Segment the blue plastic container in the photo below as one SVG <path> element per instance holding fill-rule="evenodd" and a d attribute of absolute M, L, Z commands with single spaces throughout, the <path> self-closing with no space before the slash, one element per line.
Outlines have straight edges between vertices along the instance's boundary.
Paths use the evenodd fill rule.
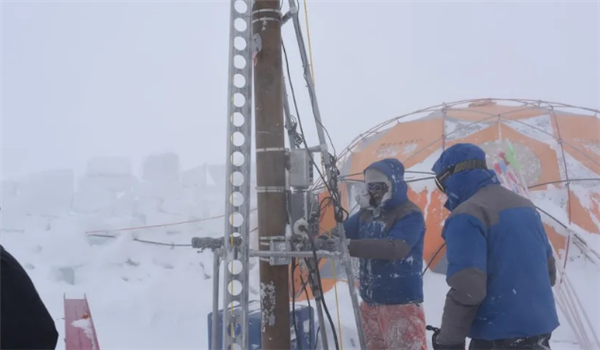
<path fill-rule="evenodd" d="M 296 304 L 296 318 L 298 333 L 300 336 L 300 340 L 298 344 L 293 326 L 293 312 L 290 315 L 291 350 L 311 350 L 315 348 L 315 323 L 314 310 L 305 305 L 300 305 Z M 248 329 L 249 333 L 249 349 L 254 350 L 262 350 L 261 335 L 261 313 L 260 304 L 257 300 L 249 303 L 249 325 Z M 219 350 L 222 348 L 222 320 L 223 310 L 219 310 L 218 320 L 219 326 L 218 337 L 217 341 Z M 208 314 L 208 347 L 212 350 L 212 312 Z M 234 327 L 235 334 L 241 333 L 241 326 L 237 323 Z M 235 315 L 239 314 L 241 310 L 239 307 L 233 309 Z M 229 309 L 227 312 L 231 312 Z"/>

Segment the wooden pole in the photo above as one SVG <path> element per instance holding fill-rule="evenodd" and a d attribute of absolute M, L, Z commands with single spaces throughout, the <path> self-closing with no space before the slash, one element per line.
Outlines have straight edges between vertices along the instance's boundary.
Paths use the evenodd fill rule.
<path fill-rule="evenodd" d="M 255 123 L 258 222 L 260 249 L 269 249 L 269 237 L 284 236 L 286 227 L 285 163 L 283 85 L 280 0 L 256 0 L 253 9 L 253 26 L 254 44 L 257 51 L 254 70 Z M 262 325 L 262 350 L 283 350 L 290 349 L 290 333 L 289 278 L 288 265 L 273 266 L 267 261 L 260 261 Z"/>

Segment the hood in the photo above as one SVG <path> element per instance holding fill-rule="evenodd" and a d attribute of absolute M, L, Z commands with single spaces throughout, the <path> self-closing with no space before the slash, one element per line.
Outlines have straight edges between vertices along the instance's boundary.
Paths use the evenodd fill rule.
<path fill-rule="evenodd" d="M 500 184 L 495 172 L 493 170 L 475 169 L 462 172 L 452 175 L 445 180 L 443 185 L 445 186 L 448 199 L 444 207 L 451 211 L 465 201 L 481 188 L 494 184 Z M 436 175 L 440 175 L 448 168 L 463 161 L 472 160 L 486 160 L 485 152 L 479 147 L 472 144 L 462 143 L 456 144 L 444 151 L 434 165 L 432 170 Z"/>
<path fill-rule="evenodd" d="M 383 209 L 387 210 L 398 206 L 404 203 L 408 200 L 407 189 L 408 191 L 407 185 L 404 180 L 404 167 L 401 162 L 394 158 L 387 158 L 371 164 L 364 170 L 363 175 L 369 169 L 375 169 L 386 175 L 391 184 L 391 196 L 383 205 Z"/>

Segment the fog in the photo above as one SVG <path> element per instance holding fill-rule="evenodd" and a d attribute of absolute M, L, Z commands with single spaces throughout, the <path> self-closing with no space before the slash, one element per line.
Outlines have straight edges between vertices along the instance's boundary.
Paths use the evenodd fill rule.
<path fill-rule="evenodd" d="M 192 2 L 29 2 L 2 2 L 1 17 L 1 178 L 15 177 L 41 170 L 68 168 L 80 171 L 92 156 L 128 156 L 138 164 L 144 156 L 155 153 L 173 152 L 179 155 L 184 167 L 225 162 L 227 111 L 227 73 L 229 9 L 228 1 Z M 308 1 L 308 9 L 316 86 L 323 118 L 338 151 L 360 133 L 379 122 L 437 103 L 481 97 L 507 97 L 549 100 L 600 109 L 600 6 L 598 2 L 444 2 Z M 308 140 L 315 144 L 316 136 L 292 24 L 288 23 L 282 29 Z"/>

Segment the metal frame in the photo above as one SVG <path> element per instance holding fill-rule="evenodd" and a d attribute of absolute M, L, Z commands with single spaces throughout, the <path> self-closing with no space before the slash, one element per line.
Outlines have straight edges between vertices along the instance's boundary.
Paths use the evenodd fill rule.
<path fill-rule="evenodd" d="M 253 59 L 251 18 L 252 0 L 230 0 L 229 69 L 228 101 L 227 154 L 227 168 L 226 197 L 224 232 L 224 245 L 222 251 L 222 258 L 225 264 L 223 284 L 223 335 L 222 339 L 223 349 L 248 348 L 248 334 L 249 262 L 248 252 L 250 227 L 249 228 L 251 165 L 252 102 L 252 65 Z M 240 304 L 239 312 L 234 312 L 235 302 Z M 241 244 L 233 244 L 236 237 L 241 238 Z M 238 335 L 235 331 L 236 324 L 242 329 Z M 218 293 L 212 298 L 218 299 Z M 214 338 L 213 345 L 218 340 Z"/>
<path fill-rule="evenodd" d="M 249 221 L 252 119 L 252 86 L 253 36 L 251 22 L 251 11 L 254 0 L 230 0 L 229 71 L 228 108 L 227 174 L 230 180 L 226 182 L 227 200 L 225 210 L 224 237 L 223 247 L 214 252 L 213 321 L 212 333 L 213 337 L 213 350 L 217 350 L 218 318 L 218 294 L 220 261 L 224 262 L 225 268 L 223 281 L 223 306 L 222 349 L 248 349 L 249 256 L 268 257 L 273 261 L 283 261 L 287 258 L 295 257 L 311 259 L 315 257 L 312 252 L 271 251 L 249 250 Z M 318 151 L 322 153 L 327 172 L 327 178 L 331 179 L 331 164 L 317 102 L 298 16 L 298 10 L 293 0 L 290 0 L 290 16 L 294 24 L 306 77 L 320 142 Z M 348 280 L 349 289 L 353 304 L 361 348 L 366 348 L 359 312 L 358 298 L 354 286 L 354 275 L 346 245 L 342 244 L 342 254 L 318 252 L 317 257 L 342 258 Z M 345 242 L 345 234 L 340 223 L 338 227 L 343 244 Z M 286 115 L 289 119 L 289 107 L 286 103 L 285 108 Z M 234 312 L 235 302 L 239 303 L 238 311 Z M 240 329 L 240 333 L 235 332 L 236 328 Z M 235 243 L 233 238 L 240 238 Z M 327 348 L 325 336 L 324 344 Z"/>
<path fill-rule="evenodd" d="M 320 146 L 320 150 L 325 167 L 327 182 L 332 179 L 331 167 L 334 165 L 331 160 L 323 127 L 319 108 L 307 53 L 302 34 L 297 5 L 295 0 L 289 0 L 289 4 L 291 16 L 295 31 L 304 70 L 304 76 L 306 80 L 317 130 Z M 362 326 L 362 321 L 360 317 L 359 304 L 358 298 L 355 287 L 355 279 L 348 250 L 345 232 L 342 224 L 338 223 L 336 228 L 340 238 L 341 244 L 341 257 L 347 277 L 347 282 L 352 303 L 360 346 L 361 349 L 366 349 L 366 342 Z M 338 188 L 332 188 L 332 190 L 338 190 Z"/>
<path fill-rule="evenodd" d="M 218 346 L 218 325 L 219 279 L 220 264 L 223 256 L 223 250 L 220 248 L 213 251 L 213 295 L 212 320 L 212 325 L 211 329 L 212 337 L 212 343 L 211 350 L 221 350 Z M 315 253 L 311 251 L 294 251 L 288 250 L 284 251 L 264 250 L 249 250 L 247 256 L 250 257 L 288 259 L 294 257 L 314 260 Z M 317 251 L 316 254 L 317 258 L 339 259 L 342 254 L 335 252 Z M 323 344 L 323 350 L 327 349 L 326 335 L 326 327 L 321 327 L 321 337 L 325 337 Z M 320 304 L 316 303 L 320 311 L 318 314 L 320 324 L 325 325 L 323 313 Z M 244 304 L 240 304 L 241 313 L 247 315 L 248 313 L 248 303 Z M 228 312 L 224 312 L 223 317 L 223 332 L 227 333 L 230 329 L 226 327 L 225 318 Z M 231 347 L 235 342 L 228 345 L 223 340 L 221 349 L 226 350 L 227 346 Z M 248 295 L 247 289 L 241 291 Z M 247 332 L 246 326 L 243 330 Z M 205 249 L 210 247 L 201 247 Z M 274 264 L 278 261 L 272 261 Z M 249 349 L 247 347 L 240 349 Z"/>
<path fill-rule="evenodd" d="M 248 337 L 249 257 L 271 258 L 272 263 L 281 264 L 291 257 L 304 258 L 314 261 L 312 252 L 275 251 L 273 246 L 270 251 L 250 250 L 248 245 L 250 229 L 249 222 L 252 113 L 252 85 L 253 39 L 251 23 L 251 10 L 254 0 L 230 0 L 231 4 L 230 26 L 228 110 L 227 173 L 229 177 L 226 187 L 228 201 L 225 210 L 225 225 L 223 247 L 214 251 L 213 302 L 213 350 L 217 350 L 218 321 L 219 279 L 220 260 L 224 261 L 226 268 L 224 272 L 222 349 L 248 349 Z M 298 9 L 294 0 L 289 0 L 290 11 L 283 20 L 292 19 L 298 43 L 319 139 L 319 146 L 310 148 L 306 152 L 321 152 L 326 170 L 326 181 L 331 181 L 333 164 L 329 153 L 309 64 L 298 15 Z M 352 267 L 347 247 L 343 225 L 338 224 L 337 228 L 342 241 L 340 253 L 317 252 L 317 257 L 338 258 L 342 259 L 348 281 L 349 290 L 352 301 L 361 349 L 366 349 Z M 341 153 L 340 158 L 348 157 L 362 138 L 370 135 L 404 117 L 402 116 L 377 125 L 356 139 Z M 424 109 L 414 113 L 429 112 L 437 108 L 445 108 L 458 106 L 475 100 L 465 100 Z M 523 104 L 524 108 L 530 107 L 534 101 L 524 100 L 493 99 L 497 101 L 510 101 Z M 286 117 L 290 121 L 290 113 L 286 98 L 283 103 Z M 545 102 L 551 108 L 555 106 L 573 108 L 574 106 Z M 233 312 L 234 301 L 239 303 L 239 312 Z M 237 324 L 241 332 L 237 335 L 232 332 Z M 296 148 L 293 141 L 290 137 L 290 149 Z M 241 290 L 232 290 L 236 281 Z M 322 336 L 325 348 L 327 338 Z M 581 108 L 588 111 L 599 112 L 594 110 Z M 234 262 L 238 265 L 234 271 Z M 542 101 L 537 101 L 538 108 Z"/>
<path fill-rule="evenodd" d="M 462 108 L 467 108 L 469 104 L 486 101 L 493 102 L 503 102 L 512 106 L 521 106 L 523 110 L 534 108 L 553 108 L 557 110 L 561 109 L 566 111 L 575 109 L 581 112 L 588 112 L 597 116 L 600 115 L 600 110 L 556 102 L 528 99 L 490 98 L 484 98 L 461 100 L 447 103 L 443 103 L 424 108 L 383 121 L 362 133 L 352 140 L 346 148 L 342 150 L 338 156 L 338 161 L 342 163 L 351 157 L 363 140 L 376 134 L 383 132 L 401 122 L 404 118 L 420 116 L 424 117 L 432 113 L 443 109 Z M 567 145 L 571 147 L 572 151 L 577 152 L 595 164 L 600 165 L 573 145 L 563 140 L 561 147 Z M 490 120 L 498 116 L 496 115 L 488 115 L 482 111 L 482 119 L 473 122 L 468 125 L 476 124 Z M 545 131 L 541 130 L 534 126 L 515 120 L 511 120 L 513 121 L 545 133 Z M 317 180 L 312 189 L 316 189 L 322 187 L 322 181 Z M 447 134 L 433 141 L 433 143 L 442 141 L 452 133 Z M 427 148 L 434 143 L 423 146 L 423 148 Z M 571 179 L 571 184 L 576 179 Z M 419 153 L 422 149 L 416 151 Z M 548 136 L 555 136 L 550 134 Z"/>

